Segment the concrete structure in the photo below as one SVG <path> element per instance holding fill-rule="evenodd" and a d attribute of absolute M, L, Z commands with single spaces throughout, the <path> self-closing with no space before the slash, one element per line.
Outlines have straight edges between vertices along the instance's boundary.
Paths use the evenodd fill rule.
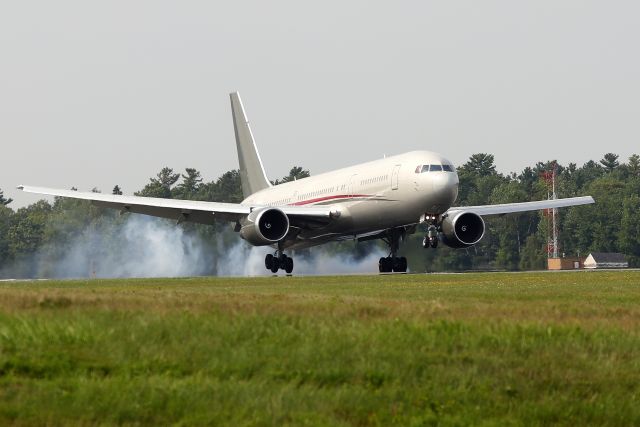
<path fill-rule="evenodd" d="M 578 258 L 548 258 L 548 270 L 562 270 L 579 269 L 584 267 L 583 260 Z"/>
<path fill-rule="evenodd" d="M 590 269 L 603 268 L 628 268 L 628 262 L 625 258 L 625 255 L 620 253 L 601 253 L 593 252 L 585 259 L 584 264 L 584 268 Z"/>

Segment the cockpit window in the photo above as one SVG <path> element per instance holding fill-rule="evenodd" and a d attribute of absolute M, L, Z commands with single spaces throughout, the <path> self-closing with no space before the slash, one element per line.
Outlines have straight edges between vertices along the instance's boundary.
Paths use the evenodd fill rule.
<path fill-rule="evenodd" d="M 435 172 L 442 171 L 450 172 L 454 172 L 454 169 L 452 165 L 448 164 L 438 165 L 440 164 L 432 164 L 430 165 L 420 165 L 416 167 L 415 173 Z"/>

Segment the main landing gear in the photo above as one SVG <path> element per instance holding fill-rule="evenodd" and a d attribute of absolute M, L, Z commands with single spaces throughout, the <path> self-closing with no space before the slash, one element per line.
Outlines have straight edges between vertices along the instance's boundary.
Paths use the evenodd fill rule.
<path fill-rule="evenodd" d="M 387 236 L 383 239 L 390 247 L 390 253 L 388 257 L 381 257 L 379 261 L 379 273 L 400 272 L 407 272 L 407 259 L 404 257 L 397 257 L 396 255 L 399 247 L 400 239 L 404 237 L 405 231 L 404 229 L 393 229 L 388 231 Z"/>
<path fill-rule="evenodd" d="M 291 274 L 293 270 L 294 265 L 293 260 L 291 257 L 286 256 L 283 252 L 278 250 L 273 254 L 267 254 L 265 258 L 265 267 L 273 273 L 277 273 L 279 269 L 283 269 L 287 274 Z"/>
<path fill-rule="evenodd" d="M 395 257 L 391 256 L 385 257 L 381 257 L 379 260 L 379 273 L 398 272 L 407 272 L 407 259 L 404 257 Z"/>

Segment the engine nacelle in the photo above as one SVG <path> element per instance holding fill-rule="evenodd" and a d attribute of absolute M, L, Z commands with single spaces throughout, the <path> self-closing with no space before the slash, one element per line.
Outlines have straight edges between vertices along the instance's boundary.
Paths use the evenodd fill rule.
<path fill-rule="evenodd" d="M 261 208 L 253 211 L 246 217 L 241 220 L 240 236 L 254 246 L 259 246 L 270 245 L 283 239 L 287 234 L 289 230 L 289 220 L 286 214 L 279 209 L 275 208 Z"/>
<path fill-rule="evenodd" d="M 471 246 L 479 242 L 483 237 L 485 230 L 485 223 L 480 215 L 470 212 L 462 212 L 445 218 L 442 223 L 442 234 L 441 239 L 447 246 L 455 248 L 463 248 Z"/>

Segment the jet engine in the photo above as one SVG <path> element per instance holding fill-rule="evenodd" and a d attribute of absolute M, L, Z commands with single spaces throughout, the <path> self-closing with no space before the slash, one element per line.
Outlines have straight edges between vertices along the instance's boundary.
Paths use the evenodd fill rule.
<path fill-rule="evenodd" d="M 450 247 L 457 248 L 463 248 L 471 246 L 479 242 L 483 237 L 485 230 L 485 223 L 480 215 L 470 212 L 460 212 L 444 219 L 441 226 L 442 230 L 441 239 L 444 243 Z"/>
<path fill-rule="evenodd" d="M 279 209 L 275 208 L 262 208 L 252 211 L 250 214 L 240 221 L 241 225 L 240 236 L 254 246 L 259 246 L 270 245 L 283 239 L 287 234 L 289 230 L 289 220 L 286 214 Z"/>

